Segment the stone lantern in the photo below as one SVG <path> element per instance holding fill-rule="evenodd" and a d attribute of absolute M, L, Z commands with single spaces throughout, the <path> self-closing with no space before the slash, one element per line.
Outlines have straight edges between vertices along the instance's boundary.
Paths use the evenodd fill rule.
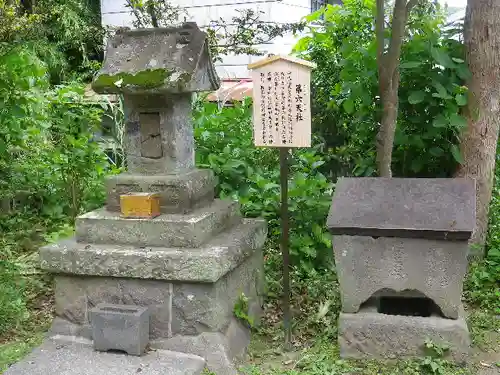
<path fill-rule="evenodd" d="M 75 237 L 45 247 L 40 250 L 41 267 L 55 275 L 55 319 L 49 334 L 61 342 L 93 340 L 95 350 L 113 349 L 144 356 L 145 363 L 149 361 L 147 347 L 159 349 L 165 363 L 186 363 L 186 355 L 169 351 L 193 354 L 199 357 L 189 359 L 196 369 L 200 359 L 212 371 L 219 374 L 237 374 L 231 360 L 243 354 L 249 341 L 249 324 L 235 318 L 234 309 L 245 298 L 249 320 L 258 321 L 262 302 L 263 259 L 262 252 L 267 230 L 264 221 L 242 219 L 237 202 L 214 199 L 215 178 L 211 170 L 195 168 L 191 100 L 193 92 L 217 90 L 219 83 L 209 52 L 206 34 L 193 23 L 186 23 L 180 27 L 137 30 L 121 30 L 109 41 L 104 66 L 92 82 L 95 92 L 123 94 L 126 121 L 124 136 L 127 172 L 107 178 L 107 206 L 77 217 Z M 120 211 L 120 196 L 153 192 L 159 200 L 159 215 L 149 218 L 125 218 Z M 199 374 L 198 370 L 177 372 L 165 367 L 161 372 L 176 374 Z M 89 355 L 88 362 L 101 363 L 83 349 L 81 355 Z M 153 365 L 145 374 L 161 373 Z M 30 362 L 41 363 L 36 356 Z M 49 354 L 54 348 L 47 343 Z"/>
<path fill-rule="evenodd" d="M 422 355 L 425 341 L 430 340 L 437 344 L 449 344 L 451 357 L 459 363 L 466 358 L 470 342 L 461 299 L 463 281 L 467 267 L 468 241 L 475 225 L 475 184 L 473 180 L 455 179 L 343 178 L 337 184 L 327 224 L 333 236 L 333 245 L 342 301 L 342 311 L 339 318 L 339 341 L 341 356 L 359 358 L 368 357 L 397 358 L 412 357 Z"/>

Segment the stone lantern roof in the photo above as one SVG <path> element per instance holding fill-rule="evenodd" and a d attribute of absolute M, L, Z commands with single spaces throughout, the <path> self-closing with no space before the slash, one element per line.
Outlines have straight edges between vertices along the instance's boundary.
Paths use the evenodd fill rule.
<path fill-rule="evenodd" d="M 96 92 L 106 94 L 120 93 L 129 94 L 159 94 L 196 92 L 217 90 L 221 83 L 216 73 L 209 51 L 207 35 L 199 29 L 196 23 L 188 22 L 179 27 L 144 29 L 131 30 L 127 29 L 120 29 L 108 42 L 106 57 L 102 68 L 93 80 L 92 87 Z"/>

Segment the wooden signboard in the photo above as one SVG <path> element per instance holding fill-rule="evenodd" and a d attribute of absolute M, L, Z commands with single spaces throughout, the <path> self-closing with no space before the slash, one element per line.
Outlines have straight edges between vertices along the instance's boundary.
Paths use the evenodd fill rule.
<path fill-rule="evenodd" d="M 285 341 L 285 349 L 291 349 L 292 335 L 291 312 L 290 308 L 289 253 L 288 182 L 288 156 L 290 148 L 311 147 L 310 73 L 315 64 L 288 56 L 271 56 L 247 66 L 252 71 L 253 91 L 253 108 L 254 142 L 255 146 L 276 147 L 280 148 L 281 215 L 281 250 L 283 258 L 283 306 Z"/>
<path fill-rule="evenodd" d="M 253 91 L 253 105 L 254 145 L 259 146 L 290 148 L 297 147 L 311 147 L 310 72 L 315 65 L 307 61 L 287 56 L 277 56 L 266 58 L 249 65 L 248 68 L 252 71 Z"/>

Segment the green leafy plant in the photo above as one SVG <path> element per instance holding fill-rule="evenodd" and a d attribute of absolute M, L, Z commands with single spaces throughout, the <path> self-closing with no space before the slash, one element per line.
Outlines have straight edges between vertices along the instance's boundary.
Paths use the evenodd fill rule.
<path fill-rule="evenodd" d="M 29 316 L 25 298 L 23 294 L 24 290 L 24 286 L 20 280 L 18 271 L 13 264 L 0 258 L 0 284 L 1 288 L 0 295 L 0 337 L 14 329 Z"/>
<path fill-rule="evenodd" d="M 37 0 L 36 2 L 16 0 L 9 1 L 1 0 L 0 5 L 0 45 L 5 44 L 10 47 L 15 44 L 20 44 L 31 49 L 43 61 L 47 64 L 52 83 L 60 83 L 66 80 L 89 80 L 99 65 L 96 61 L 100 59 L 102 52 L 102 43 L 105 31 L 100 22 L 100 13 L 95 5 L 97 0 L 84 1 L 80 0 Z"/>
<path fill-rule="evenodd" d="M 248 315 L 249 313 L 249 298 L 243 293 L 241 293 L 233 308 L 233 312 L 236 318 L 237 318 L 243 323 L 252 329 L 254 326 L 254 321 L 252 317 Z"/>
<path fill-rule="evenodd" d="M 424 371 L 429 374 L 444 375 L 446 372 L 446 368 L 447 362 L 443 358 L 449 349 L 449 345 L 435 343 L 429 340 L 426 340 L 424 346 L 426 357 L 422 360 L 420 364 L 420 368 Z"/>
<path fill-rule="evenodd" d="M 296 53 L 316 63 L 312 78 L 312 93 L 313 127 L 316 132 L 324 137 L 330 156 L 327 162 L 332 177 L 352 174 L 359 176 L 370 176 L 376 173 L 376 135 L 379 127 L 380 105 L 378 90 L 373 0 L 346 0 L 342 6 L 327 6 L 305 18 L 309 21 L 308 34 L 299 41 L 295 48 Z M 399 108 L 393 153 L 392 169 L 395 176 L 420 177 L 448 177 L 453 174 L 458 163 L 462 161 L 458 146 L 458 133 L 465 125 L 465 120 L 461 115 L 461 108 L 466 104 L 467 93 L 463 83 L 468 74 L 463 58 L 463 46 L 443 27 L 445 20 L 444 12 L 435 4 L 421 3 L 412 11 L 401 52 Z"/>
<path fill-rule="evenodd" d="M 277 150 L 269 148 L 257 148 L 253 146 L 253 136 L 251 118 L 251 102 L 245 102 L 234 106 L 220 108 L 217 104 L 209 103 L 197 106 L 195 113 L 195 137 L 197 144 L 196 158 L 198 166 L 212 169 L 218 177 L 217 194 L 222 197 L 230 197 L 237 200 L 241 203 L 243 213 L 248 217 L 263 217 L 268 221 L 270 241 L 277 245 L 281 234 L 280 217 L 280 193 L 279 178 L 280 174 Z M 333 185 L 320 170 L 325 162 L 321 155 L 323 147 L 318 138 L 311 149 L 296 149 L 290 154 L 289 195 L 290 227 L 290 249 L 293 263 L 300 266 L 301 270 L 308 272 L 317 267 L 325 267 L 331 260 L 331 239 L 326 229 L 325 224 L 333 190 Z"/>

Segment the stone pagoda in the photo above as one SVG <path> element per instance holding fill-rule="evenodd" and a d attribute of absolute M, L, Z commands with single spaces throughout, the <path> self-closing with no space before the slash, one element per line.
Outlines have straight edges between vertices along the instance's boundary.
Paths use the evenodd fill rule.
<path fill-rule="evenodd" d="M 473 180 L 461 179 L 346 178 L 338 180 L 327 224 L 333 236 L 333 243 L 343 311 L 339 315 L 339 342 L 341 357 L 368 358 L 394 358 L 417 357 L 425 354 L 425 341 L 430 340 L 436 345 L 444 344 L 450 347 L 449 354 L 454 361 L 463 362 L 468 355 L 470 340 L 461 300 L 463 283 L 467 267 L 468 243 L 475 224 L 475 184 Z"/>
<path fill-rule="evenodd" d="M 147 370 L 143 368 L 140 374 L 199 374 L 204 366 L 198 366 L 200 360 L 212 371 L 220 375 L 237 373 L 231 361 L 243 354 L 249 341 L 249 323 L 236 320 L 234 313 L 235 304 L 246 306 L 249 319 L 258 322 L 262 304 L 263 259 L 262 250 L 266 237 L 266 226 L 264 221 L 241 219 L 238 202 L 214 199 L 215 178 L 211 170 L 195 168 L 191 101 L 193 92 L 214 91 L 219 87 L 219 80 L 210 57 L 206 35 L 192 22 L 179 27 L 138 30 L 121 30 L 109 41 L 104 65 L 93 81 L 93 89 L 100 93 L 118 93 L 123 95 L 126 115 L 125 149 L 128 172 L 107 178 L 107 206 L 76 218 L 76 236 L 42 248 L 40 254 L 42 268 L 54 274 L 56 314 L 50 333 L 51 337 L 59 342 L 83 345 L 88 361 L 95 361 L 91 340 L 109 340 L 98 343 L 94 342 L 93 348 L 118 349 L 141 356 L 144 362 L 156 363 Z M 153 193 L 159 199 L 160 215 L 148 218 L 128 218 L 123 216 L 120 207 L 120 197 L 138 193 Z M 167 363 L 186 363 L 186 353 L 195 355 L 185 372 L 175 372 Z M 150 358 L 152 354 L 143 348 L 153 348 L 155 356 L 163 356 L 159 362 Z M 35 375 L 44 373 L 32 368 L 26 372 Z M 89 368 L 80 374 L 94 374 Z M 30 363 L 40 363 L 38 358 L 31 359 Z M 13 369 L 11 375 L 24 373 Z M 56 364 L 52 374 L 58 375 Z M 68 357 L 81 355 L 69 353 Z M 109 357 L 117 354 L 104 353 Z"/>

